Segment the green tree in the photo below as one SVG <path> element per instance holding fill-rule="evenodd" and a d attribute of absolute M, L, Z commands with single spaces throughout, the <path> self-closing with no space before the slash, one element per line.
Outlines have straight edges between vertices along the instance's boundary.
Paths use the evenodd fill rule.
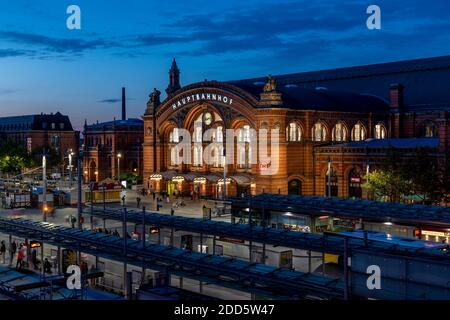
<path fill-rule="evenodd" d="M 23 145 L 12 142 L 5 142 L 0 148 L 0 172 L 7 174 L 17 174 L 21 173 L 24 168 L 34 166 L 34 162 Z"/>

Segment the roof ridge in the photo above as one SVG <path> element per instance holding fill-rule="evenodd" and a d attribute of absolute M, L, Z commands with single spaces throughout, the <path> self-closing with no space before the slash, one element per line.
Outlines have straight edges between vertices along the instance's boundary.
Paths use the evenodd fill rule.
<path fill-rule="evenodd" d="M 430 70 L 450 68 L 450 55 L 443 56 L 406 60 L 402 60 L 370 64 L 336 68 L 330 68 L 319 70 L 301 72 L 284 74 L 274 76 L 279 84 L 283 84 L 304 83 L 318 81 L 344 79 L 363 77 L 369 77 L 374 75 L 391 74 Z M 226 81 L 229 83 L 248 83 L 257 81 L 261 81 L 265 77 L 256 77 L 247 79 Z M 325 75 L 329 72 L 328 76 L 305 79 L 298 79 L 300 76 Z M 349 74 L 343 71 L 354 71 L 354 74 Z M 387 70 L 380 69 L 380 67 L 391 67 Z"/>

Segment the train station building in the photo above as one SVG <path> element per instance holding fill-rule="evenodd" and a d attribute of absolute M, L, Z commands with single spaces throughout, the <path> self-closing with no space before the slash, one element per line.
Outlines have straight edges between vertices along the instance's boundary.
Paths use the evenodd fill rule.
<path fill-rule="evenodd" d="M 226 82 L 204 81 L 181 86 L 179 69 L 174 59 L 169 75 L 169 85 L 166 91 L 167 97 L 162 101 L 158 90 L 153 90 L 143 117 L 144 123 L 143 164 L 144 187 L 160 192 L 192 194 L 200 196 L 218 196 L 223 194 L 225 183 L 227 195 L 256 194 L 266 193 L 331 196 L 365 198 L 362 188 L 365 173 L 373 169 L 392 147 L 400 149 L 406 157 L 419 147 L 429 148 L 435 154 L 442 154 L 450 145 L 450 130 L 449 121 L 450 97 L 446 86 L 450 81 L 450 56 L 442 57 L 267 77 Z M 277 158 L 270 161 L 250 161 L 258 154 L 250 140 L 252 130 L 258 135 L 263 131 L 278 141 Z M 183 128 L 191 133 L 190 163 L 180 163 L 179 158 L 184 156 L 177 146 L 181 140 L 179 132 Z M 232 151 L 235 162 L 230 164 L 227 160 L 231 156 L 222 134 L 229 129 L 234 129 L 236 143 Z M 202 135 L 211 128 L 214 134 L 206 141 Z M 268 174 L 275 161 L 277 170 Z M 207 148 L 212 141 L 217 147 Z"/>

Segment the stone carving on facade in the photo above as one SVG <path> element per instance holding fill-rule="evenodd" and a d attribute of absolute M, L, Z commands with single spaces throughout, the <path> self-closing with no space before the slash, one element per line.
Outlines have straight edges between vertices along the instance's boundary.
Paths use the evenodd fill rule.
<path fill-rule="evenodd" d="M 269 74 L 266 84 L 265 84 L 263 89 L 263 93 L 260 94 L 260 105 L 265 106 L 278 106 L 283 104 L 282 98 L 281 97 L 281 93 L 277 92 L 276 88 L 277 86 L 276 79 L 270 75 Z"/>
<path fill-rule="evenodd" d="M 147 104 L 147 109 L 146 114 L 154 114 L 158 106 L 161 104 L 160 99 L 161 92 L 155 88 L 154 88 L 153 92 L 149 95 L 149 100 Z"/>

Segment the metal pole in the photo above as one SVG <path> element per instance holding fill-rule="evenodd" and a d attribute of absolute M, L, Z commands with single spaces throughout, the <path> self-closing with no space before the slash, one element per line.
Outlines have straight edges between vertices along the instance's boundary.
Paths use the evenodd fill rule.
<path fill-rule="evenodd" d="M 142 247 L 145 248 L 145 243 L 146 239 L 145 234 L 145 220 L 146 210 L 145 206 L 143 206 L 142 219 Z"/>
<path fill-rule="evenodd" d="M 9 266 L 12 266 L 13 259 L 13 257 L 14 259 L 13 254 L 11 250 L 12 236 L 13 235 L 9 234 L 9 248 L 8 246 L 10 256 L 9 259 L 10 263 L 9 261 Z"/>
<path fill-rule="evenodd" d="M 44 265 L 44 248 L 43 233 L 41 236 L 41 272 L 43 276 L 45 276 Z"/>
<path fill-rule="evenodd" d="M 122 227 L 123 249 L 123 254 L 125 258 L 124 264 L 123 267 L 123 279 L 124 295 L 127 299 L 129 297 L 128 292 L 129 285 L 128 285 L 127 264 L 127 214 L 127 210 L 125 206 L 123 209 L 123 223 Z"/>
<path fill-rule="evenodd" d="M 226 183 L 227 171 L 226 166 L 227 168 L 226 161 L 226 150 L 224 146 L 223 150 L 224 150 L 223 160 L 224 158 L 224 163 L 223 180 L 224 184 L 223 189 L 223 199 L 225 200 L 227 196 L 227 190 Z M 225 129 L 224 131 L 226 131 Z"/>
<path fill-rule="evenodd" d="M 117 179 L 120 183 L 120 160 L 121 156 L 120 152 L 117 156 Z"/>
<path fill-rule="evenodd" d="M 106 211 L 106 185 L 107 184 L 103 183 L 103 209 L 105 213 Z"/>
<path fill-rule="evenodd" d="M 57 248 L 57 270 L 58 274 L 61 274 L 61 248 L 59 245 Z"/>
<path fill-rule="evenodd" d="M 126 258 L 127 252 L 127 210 L 125 206 L 123 209 L 123 224 L 122 229 L 124 242 L 123 243 L 123 247 L 124 255 Z"/>
<path fill-rule="evenodd" d="M 43 201 L 42 205 L 43 215 L 43 221 L 46 222 L 47 220 L 47 186 L 46 167 L 46 157 L 44 153 L 42 160 L 42 162 L 43 176 L 42 174 L 43 180 Z"/>
<path fill-rule="evenodd" d="M 71 150 L 70 152 L 69 155 L 69 186 L 71 189 L 72 185 L 72 158 L 73 154 Z"/>
<path fill-rule="evenodd" d="M 328 175 L 327 179 L 328 183 L 327 190 L 328 188 L 328 197 L 331 197 L 331 161 L 332 160 L 328 159 Z"/>
<path fill-rule="evenodd" d="M 250 238 L 252 239 L 252 225 L 251 221 L 252 215 L 252 206 L 250 203 L 249 214 L 249 220 L 250 234 Z M 251 240 L 249 242 L 249 258 L 250 264 L 252 261 L 252 252 L 253 244 L 252 240 Z"/>
<path fill-rule="evenodd" d="M 78 224 L 78 228 L 81 229 L 82 227 L 81 223 L 82 211 L 82 178 L 81 174 L 82 168 L 81 170 L 82 162 L 81 164 L 82 158 L 82 152 L 80 149 L 77 161 L 77 176 L 78 182 L 77 180 L 78 196 L 77 211 L 78 215 L 77 218 Z"/>
<path fill-rule="evenodd" d="M 308 250 L 308 273 L 311 273 L 312 265 L 311 254 L 311 250 Z"/>
<path fill-rule="evenodd" d="M 263 203 L 262 210 L 262 215 L 264 231 L 266 230 L 267 226 L 267 222 L 266 218 L 265 207 Z M 265 264 L 266 258 L 266 244 L 267 243 L 263 242 L 262 253 L 262 263 Z"/>
<path fill-rule="evenodd" d="M 90 186 L 90 190 L 91 206 L 90 211 L 91 213 L 90 218 L 90 222 L 91 230 L 93 230 L 93 215 L 94 207 L 93 190 L 93 184 L 91 184 Z"/>
<path fill-rule="evenodd" d="M 348 239 L 346 236 L 344 239 L 344 300 L 348 300 L 348 281 L 349 283 L 348 274 Z"/>

